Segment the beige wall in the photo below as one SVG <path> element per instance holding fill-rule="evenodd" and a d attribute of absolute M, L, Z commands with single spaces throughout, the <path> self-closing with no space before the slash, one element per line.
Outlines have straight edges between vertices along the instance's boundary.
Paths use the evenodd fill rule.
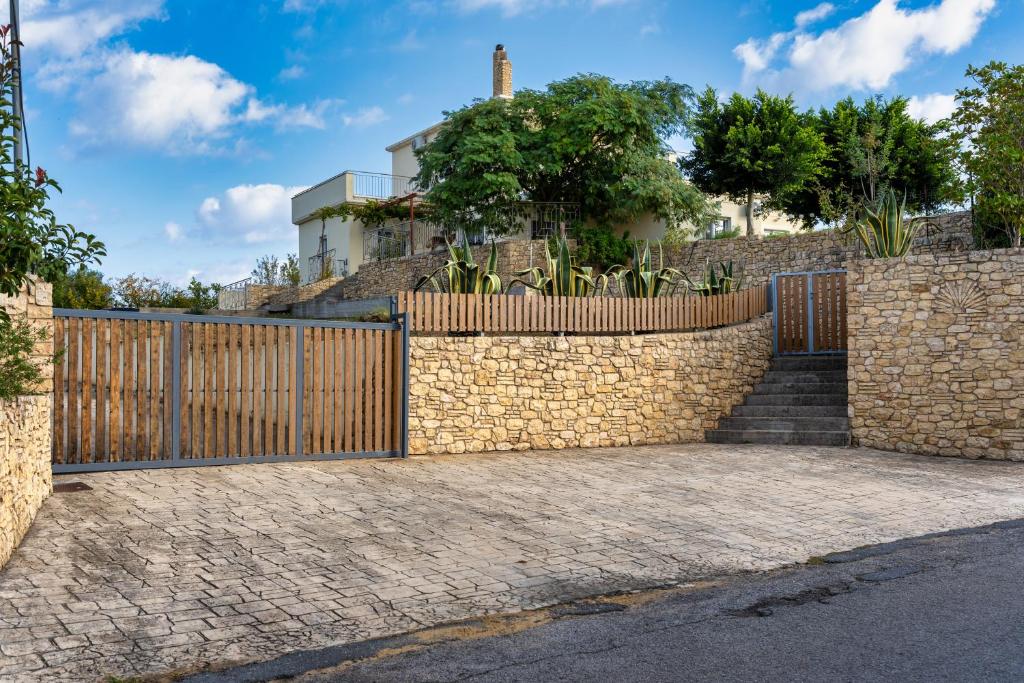
<path fill-rule="evenodd" d="M 850 415 L 853 438 L 861 445 L 914 453 L 1024 461 L 1024 250 L 999 250 L 908 257 L 904 262 L 896 259 L 855 261 L 848 265 Z"/>
<path fill-rule="evenodd" d="M 415 454 L 632 445 L 704 441 L 704 434 L 748 394 L 767 371 L 771 354 L 771 321 L 766 319 L 711 331 L 656 335 L 575 337 L 414 337 L 410 345 L 410 451 Z"/>
<path fill-rule="evenodd" d="M 32 324 L 49 330 L 49 339 L 36 345 L 32 359 L 44 368 L 44 381 L 35 389 L 37 393 L 8 401 L 0 400 L 0 568 L 5 564 L 30 526 L 39 508 L 52 491 L 51 458 L 51 440 L 53 331 L 51 286 L 44 283 L 33 283 L 17 297 L 0 296 L 0 305 L 13 317 L 26 316 Z"/>
<path fill-rule="evenodd" d="M 653 215 L 645 215 L 633 223 L 616 225 L 616 230 L 620 235 L 628 231 L 631 239 L 652 240 L 660 240 L 665 237 L 666 223 Z M 754 226 L 756 236 L 764 236 L 770 232 L 798 233 L 799 226 L 782 215 L 773 213 L 755 217 Z M 746 235 L 745 207 L 726 200 L 720 200 L 719 216 L 731 218 L 732 230 L 738 229 L 741 235 Z M 704 236 L 706 227 L 688 226 L 693 230 L 696 237 L 700 238 Z"/>

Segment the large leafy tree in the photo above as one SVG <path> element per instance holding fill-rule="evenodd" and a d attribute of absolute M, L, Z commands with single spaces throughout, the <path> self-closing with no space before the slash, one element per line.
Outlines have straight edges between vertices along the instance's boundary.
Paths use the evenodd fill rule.
<path fill-rule="evenodd" d="M 975 86 L 959 90 L 957 94 L 957 108 L 948 123 L 960 150 L 959 159 L 963 172 L 965 193 L 974 201 L 978 220 L 982 228 L 993 227 L 1002 233 L 1010 246 L 1020 248 L 1024 228 L 1024 66 L 993 62 L 981 67 L 969 67 L 966 75 L 975 81 Z"/>
<path fill-rule="evenodd" d="M 577 202 L 583 219 L 604 227 L 630 221 L 644 214 L 654 214 L 673 226 L 686 222 L 702 224 L 710 209 L 702 193 L 684 181 L 671 161 L 666 139 L 687 129 L 692 93 L 689 87 L 667 80 L 621 84 L 600 75 L 580 75 L 550 84 L 545 90 L 521 90 L 511 99 L 478 100 L 471 105 L 446 114 L 445 126 L 434 140 L 417 151 L 420 167 L 416 182 L 426 190 L 433 220 L 477 232 L 503 233 L 515 228 L 515 213 L 518 202 Z"/>
<path fill-rule="evenodd" d="M 914 118 L 908 112 L 906 98 L 898 97 L 888 100 L 878 96 L 858 104 L 851 97 L 840 100 L 830 109 L 822 108 L 810 117 L 810 121 L 826 144 L 827 152 L 816 175 L 800 190 L 787 196 L 780 206 L 785 212 L 802 220 L 807 228 L 819 223 L 834 224 L 848 220 L 864 204 L 875 205 L 889 189 L 906 196 L 906 207 L 913 212 L 929 212 L 950 201 L 955 177 L 949 140 L 941 135 L 939 127 Z"/>
<path fill-rule="evenodd" d="M 694 150 L 681 161 L 681 167 L 699 189 L 711 194 L 723 195 L 746 206 L 747 236 L 754 235 L 753 220 L 755 198 L 763 198 L 768 207 L 779 207 L 791 195 L 801 190 L 815 176 L 826 153 L 824 142 L 805 116 L 798 113 L 791 97 L 774 96 L 759 89 L 752 99 L 737 93 L 723 103 L 710 86 L 698 99 L 693 125 Z"/>

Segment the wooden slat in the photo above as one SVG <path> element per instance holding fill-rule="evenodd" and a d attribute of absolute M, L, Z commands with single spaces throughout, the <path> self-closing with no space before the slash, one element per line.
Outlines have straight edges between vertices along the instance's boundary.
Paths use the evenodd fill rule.
<path fill-rule="evenodd" d="M 343 432 L 344 444 L 343 449 L 346 453 L 354 450 L 354 432 L 356 381 L 355 352 L 355 330 L 347 329 L 344 333 L 344 371 L 345 375 L 344 388 L 344 423 Z"/>
<path fill-rule="evenodd" d="M 384 450 L 384 412 L 385 400 L 384 387 L 387 375 L 384 374 L 384 332 L 380 330 L 374 330 L 374 357 L 375 361 L 374 370 L 374 451 Z M 467 302 L 472 305 L 472 300 Z"/>
<path fill-rule="evenodd" d="M 65 336 L 65 317 L 56 316 L 54 320 L 54 349 L 56 354 L 56 361 L 54 369 L 54 408 L 52 449 L 51 462 L 56 463 L 66 463 L 65 456 L 65 406 L 67 385 L 65 375 L 67 371 L 67 342 Z"/>
<path fill-rule="evenodd" d="M 311 362 L 307 366 L 306 370 L 309 380 L 307 384 L 310 388 L 310 402 L 312 411 L 310 432 L 311 434 L 310 453 L 322 453 L 323 411 L 323 347 L 322 328 L 309 329 L 310 346 L 309 350 Z"/>
<path fill-rule="evenodd" d="M 365 374 L 366 364 L 364 360 L 366 330 L 354 330 L 355 336 L 353 346 L 353 355 L 351 359 L 353 366 L 354 407 L 353 426 L 353 450 L 357 452 L 363 450 L 364 439 L 363 408 L 365 401 Z"/>
<path fill-rule="evenodd" d="M 162 322 L 155 321 L 150 324 L 149 335 L 149 419 L 149 460 L 159 459 L 161 455 L 162 418 L 160 408 L 161 378 L 161 350 L 160 340 L 162 336 Z"/>
<path fill-rule="evenodd" d="M 93 320 L 86 319 L 82 320 L 82 349 L 81 380 L 82 387 L 80 420 L 81 432 L 81 449 L 82 457 L 81 462 L 94 462 L 94 452 L 91 427 L 93 423 L 92 419 L 93 399 L 92 382 L 94 362 L 93 353 Z"/>
<path fill-rule="evenodd" d="M 95 392 L 96 396 L 95 405 L 95 460 L 99 462 L 109 460 L 109 453 L 106 438 L 109 421 L 109 412 L 106 405 L 107 387 L 108 352 L 109 348 L 108 332 L 111 321 L 100 319 L 95 321 L 96 338 L 95 345 L 95 361 L 96 375 Z"/>
<path fill-rule="evenodd" d="M 80 364 L 82 319 L 71 318 L 67 321 L 68 333 L 68 349 L 67 353 L 68 377 L 68 402 L 66 419 L 68 423 L 67 449 L 68 453 L 66 462 L 73 463 L 81 463 L 80 420 Z"/>
<path fill-rule="evenodd" d="M 344 450 L 343 442 L 344 434 L 344 346 L 344 330 L 331 329 L 332 337 L 333 371 L 334 379 L 332 393 L 334 414 L 333 419 L 333 428 L 332 451 L 338 453 Z"/>
<path fill-rule="evenodd" d="M 240 332 L 240 353 L 241 357 L 240 370 L 241 375 L 240 382 L 240 395 L 239 410 L 240 414 L 239 437 L 239 455 L 248 456 L 252 454 L 251 438 L 252 428 L 252 415 L 251 411 L 252 395 L 251 381 L 252 373 L 252 341 L 251 337 L 252 325 L 242 324 Z"/>

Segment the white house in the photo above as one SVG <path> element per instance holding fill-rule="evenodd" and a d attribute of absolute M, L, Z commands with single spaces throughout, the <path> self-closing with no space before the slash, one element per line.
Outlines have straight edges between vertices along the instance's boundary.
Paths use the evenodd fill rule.
<path fill-rule="evenodd" d="M 298 228 L 300 268 L 303 282 L 314 281 L 328 274 L 341 275 L 356 272 L 364 261 L 399 257 L 432 250 L 443 244 L 444 237 L 438 228 L 416 221 L 414 213 L 407 221 L 367 231 L 357 220 L 336 218 L 323 221 L 313 216 L 318 209 L 342 204 L 411 198 L 414 205 L 417 190 L 411 179 L 419 172 L 415 150 L 432 140 L 443 126 L 442 121 L 385 147 L 391 155 L 391 174 L 345 171 L 299 193 L 291 199 L 292 221 Z M 572 206 L 561 204 L 534 205 L 520 233 L 504 239 L 542 238 L 574 219 Z M 502 45 L 497 45 L 492 57 L 492 97 L 512 98 L 512 66 Z M 743 233 L 746 225 L 746 207 L 723 199 L 719 221 L 705 227 L 704 236 L 711 237 L 722 232 L 738 229 Z M 666 226 L 653 215 L 616 228 L 635 238 L 656 240 L 664 237 Z M 755 234 L 794 233 L 799 227 L 780 215 L 755 215 Z"/>

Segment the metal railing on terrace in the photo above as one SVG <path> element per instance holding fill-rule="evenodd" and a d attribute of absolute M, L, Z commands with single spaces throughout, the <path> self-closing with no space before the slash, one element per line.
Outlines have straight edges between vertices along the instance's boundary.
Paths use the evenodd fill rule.
<path fill-rule="evenodd" d="M 380 173 L 360 172 L 347 172 L 353 177 L 353 196 L 377 199 L 387 199 L 397 197 L 403 197 L 418 191 L 418 187 L 411 177 L 393 175 Z"/>
<path fill-rule="evenodd" d="M 346 277 L 348 274 L 348 259 L 335 259 L 336 249 L 331 249 L 327 251 L 308 258 L 308 264 L 306 284 L 316 282 L 327 278 L 338 277 Z"/>

